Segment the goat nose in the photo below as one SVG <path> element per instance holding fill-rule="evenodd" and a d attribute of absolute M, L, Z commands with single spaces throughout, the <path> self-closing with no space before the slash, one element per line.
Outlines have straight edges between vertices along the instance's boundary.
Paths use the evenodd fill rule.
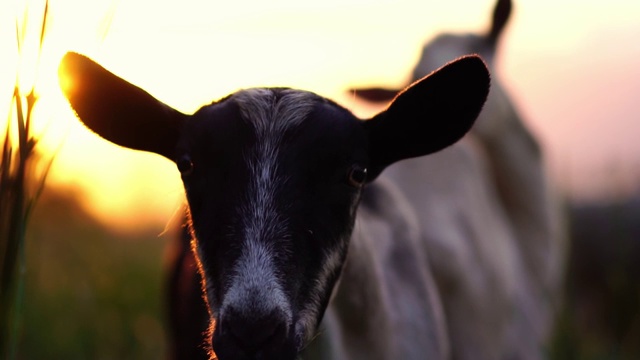
<path fill-rule="evenodd" d="M 215 331 L 212 341 L 213 348 L 220 359 L 225 358 L 221 355 L 228 353 L 244 354 L 248 358 L 252 358 L 260 353 L 260 358 L 270 358 L 279 359 L 280 357 L 275 355 L 281 353 L 287 346 L 287 342 L 288 328 L 286 320 L 282 313 L 276 310 L 271 311 L 265 314 L 256 314 L 252 312 L 247 313 L 233 309 L 227 309 L 216 327 L 219 332 Z M 234 355 L 229 358 L 239 358 Z"/>

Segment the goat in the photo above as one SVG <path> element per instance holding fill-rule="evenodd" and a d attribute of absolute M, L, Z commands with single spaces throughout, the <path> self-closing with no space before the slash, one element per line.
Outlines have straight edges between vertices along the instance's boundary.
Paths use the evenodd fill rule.
<path fill-rule="evenodd" d="M 490 79 L 483 61 L 477 56 L 464 57 L 448 64 L 402 91 L 387 109 L 364 122 L 336 103 L 310 92 L 285 88 L 259 88 L 242 90 L 185 116 L 80 54 L 68 53 L 61 62 L 60 73 L 63 91 L 77 115 L 87 127 L 105 139 L 128 148 L 156 153 L 174 161 L 181 175 L 187 196 L 191 245 L 202 281 L 201 288 L 210 324 L 207 355 L 221 359 L 293 359 L 300 355 L 311 359 L 448 359 L 449 348 L 441 303 L 423 247 L 416 213 L 398 188 L 381 174 L 386 167 L 401 160 L 435 153 L 458 141 L 471 128 L 487 97 Z M 194 278 L 183 272 L 188 286 Z"/>
<path fill-rule="evenodd" d="M 498 0 L 494 9 L 491 27 L 487 34 L 440 35 L 424 46 L 421 56 L 413 71 L 413 79 L 418 79 L 449 59 L 476 52 L 486 61 L 492 74 L 492 86 L 486 103 L 469 135 L 451 148 L 428 158 L 403 162 L 391 168 L 387 173 L 405 194 L 420 216 L 426 246 L 445 309 L 451 343 L 459 345 L 452 350 L 455 359 L 539 358 L 552 329 L 554 315 L 560 304 L 566 248 L 561 216 L 546 177 L 541 149 L 537 141 L 524 124 L 503 88 L 495 78 L 495 56 L 497 44 L 511 13 L 512 5 L 509 0 Z M 474 216 L 483 211 L 487 213 L 486 220 L 468 218 L 466 233 L 454 217 L 433 204 L 440 204 L 442 197 L 461 200 L 459 205 L 476 209 Z M 375 102 L 387 101 L 396 96 L 399 90 L 382 88 L 354 89 L 355 95 L 362 99 Z M 472 170 L 449 165 L 458 157 L 466 158 L 482 175 L 471 177 Z M 484 199 L 459 191 L 473 186 L 478 187 L 475 194 L 491 194 Z M 466 209 L 454 209 L 461 213 L 458 218 L 472 213 Z M 436 227 L 431 225 L 438 216 L 442 217 Z"/>

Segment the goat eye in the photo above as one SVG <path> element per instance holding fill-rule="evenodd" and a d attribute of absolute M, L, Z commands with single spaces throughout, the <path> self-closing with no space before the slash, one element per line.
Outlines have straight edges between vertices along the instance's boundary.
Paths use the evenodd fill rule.
<path fill-rule="evenodd" d="M 367 173 L 367 169 L 363 167 L 355 165 L 349 170 L 348 177 L 348 181 L 350 185 L 355 187 L 359 187 L 363 186 L 366 180 Z"/>
<path fill-rule="evenodd" d="M 178 169 L 183 176 L 190 175 L 193 171 L 193 164 L 189 156 L 182 156 L 179 160 L 178 158 L 177 165 Z"/>

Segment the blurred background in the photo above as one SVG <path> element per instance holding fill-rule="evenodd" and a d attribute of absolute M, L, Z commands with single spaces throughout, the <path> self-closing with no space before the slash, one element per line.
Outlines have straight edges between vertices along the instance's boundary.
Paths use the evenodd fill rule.
<path fill-rule="evenodd" d="M 4 129 L 5 114 L 9 114 L 16 70 L 20 70 L 26 85 L 34 81 L 40 100 L 34 114 L 33 133 L 39 138 L 38 155 L 44 159 L 54 159 L 44 191 L 29 222 L 26 241 L 27 272 L 19 358 L 160 358 L 165 350 L 163 295 L 165 245 L 176 232 L 169 224 L 179 216 L 183 198 L 179 175 L 172 164 L 160 156 L 121 149 L 88 132 L 75 118 L 57 86 L 57 64 L 66 51 L 85 53 L 113 72 L 142 87 L 161 100 L 186 113 L 241 88 L 260 86 L 288 86 L 310 90 L 335 100 L 363 117 L 380 110 L 357 101 L 345 90 L 356 86 L 379 85 L 398 87 L 405 84 L 425 42 L 441 32 L 486 32 L 494 2 L 472 0 L 330 0 L 316 1 L 282 0 L 265 2 L 256 0 L 163 2 L 144 0 L 90 2 L 78 0 L 50 0 L 40 62 L 34 61 L 37 46 L 25 46 L 20 56 L 16 50 L 16 20 L 29 11 L 27 30 L 42 17 L 43 1 L 13 1 L 0 3 L 0 127 Z M 568 299 L 550 354 L 553 359 L 632 359 L 640 358 L 640 189 L 640 65 L 640 2 L 629 0 L 565 0 L 515 0 L 514 10 L 498 50 L 498 74 L 528 126 L 543 144 L 550 176 L 569 213 L 569 224 L 578 238 L 569 266 Z"/>

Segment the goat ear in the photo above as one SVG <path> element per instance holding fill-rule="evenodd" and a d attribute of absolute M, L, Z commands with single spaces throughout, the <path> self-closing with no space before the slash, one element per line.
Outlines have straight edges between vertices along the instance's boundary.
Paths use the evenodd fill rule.
<path fill-rule="evenodd" d="M 157 153 L 171 159 L 179 136 L 179 131 L 186 116 L 157 100 L 148 93 L 113 74 L 85 56 L 75 53 L 67 53 L 62 60 L 59 69 L 59 81 L 63 92 L 81 121 L 90 129 L 105 139 L 124 147 Z"/>
<path fill-rule="evenodd" d="M 512 2 L 509 0 L 497 0 L 497 2 L 493 13 L 492 26 L 487 36 L 487 38 L 491 43 L 495 45 L 505 26 L 510 16 L 512 8 Z"/>
<path fill-rule="evenodd" d="M 351 89 L 350 92 L 354 94 L 355 97 L 371 102 L 388 102 L 395 98 L 395 96 L 402 90 L 398 89 L 374 88 L 365 88 L 361 89 Z"/>
<path fill-rule="evenodd" d="M 369 138 L 369 156 L 370 160 L 369 171 L 371 178 L 375 178 L 386 166 L 403 159 L 420 156 L 438 151 L 456 142 L 468 132 L 481 110 L 489 92 L 490 78 L 487 68 L 482 60 L 477 56 L 466 56 L 450 63 L 411 85 L 396 96 L 387 109 L 375 116 L 371 120 L 363 122 Z"/>

